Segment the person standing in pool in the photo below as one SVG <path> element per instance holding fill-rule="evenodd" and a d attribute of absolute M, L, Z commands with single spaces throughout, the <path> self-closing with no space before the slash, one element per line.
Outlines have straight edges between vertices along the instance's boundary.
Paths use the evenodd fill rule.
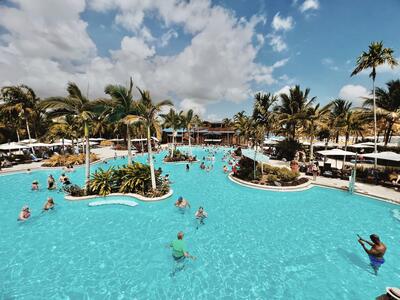
<path fill-rule="evenodd" d="M 369 235 L 372 242 L 362 239 L 359 235 L 359 237 L 358 241 L 368 255 L 370 260 L 371 265 L 374 271 L 375 275 L 377 275 L 378 271 L 381 266 L 385 261 L 384 259 L 384 255 L 387 249 L 385 244 L 383 244 L 380 240 L 379 236 L 375 234 Z M 365 246 L 365 242 L 366 243 L 372 247 L 369 249 Z"/>
<path fill-rule="evenodd" d="M 53 176 L 54 175 L 49 174 L 51 175 L 48 176 L 47 183 L 48 187 L 47 185 L 48 190 L 52 190 L 56 189 L 55 180 Z"/>
<path fill-rule="evenodd" d="M 183 209 L 187 207 L 191 208 L 190 207 L 190 203 L 185 199 L 184 199 L 181 195 L 175 203 L 175 206 L 179 208 Z"/>
<path fill-rule="evenodd" d="M 190 168 L 189 164 L 186 164 L 186 171 L 189 171 L 190 169 Z"/>
<path fill-rule="evenodd" d="M 195 216 L 196 218 L 199 222 L 199 224 L 204 225 L 204 219 L 208 217 L 208 215 L 206 211 L 205 211 L 203 207 L 198 207 L 200 208 L 196 211 Z"/>
<path fill-rule="evenodd" d="M 55 205 L 54 201 L 52 197 L 48 197 L 48 198 L 43 208 L 43 211 L 49 211 L 51 208 L 51 210 L 53 209 Z"/>
<path fill-rule="evenodd" d="M 196 259 L 196 257 L 190 255 L 183 240 L 184 234 L 181 230 L 177 235 L 177 239 L 171 242 L 170 247 L 171 249 L 172 247 L 172 255 L 175 261 L 180 261 L 186 258 Z"/>
<path fill-rule="evenodd" d="M 31 213 L 28 206 L 24 206 L 21 211 L 18 218 L 18 221 L 25 221 L 30 218 L 31 214 Z"/>

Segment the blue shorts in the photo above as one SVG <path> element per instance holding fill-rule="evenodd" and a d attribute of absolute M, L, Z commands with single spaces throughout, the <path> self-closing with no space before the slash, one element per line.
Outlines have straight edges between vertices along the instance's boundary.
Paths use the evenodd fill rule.
<path fill-rule="evenodd" d="M 372 267 L 377 268 L 378 268 L 385 262 L 384 258 L 378 258 L 374 256 L 370 255 L 369 256 L 370 262 Z"/>

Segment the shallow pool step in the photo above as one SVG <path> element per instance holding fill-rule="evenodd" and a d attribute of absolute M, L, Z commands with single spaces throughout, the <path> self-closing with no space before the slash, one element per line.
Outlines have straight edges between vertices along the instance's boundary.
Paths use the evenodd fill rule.
<path fill-rule="evenodd" d="M 94 207 L 94 206 L 109 205 L 124 205 L 133 207 L 138 205 L 139 204 L 135 202 L 130 200 L 102 200 L 98 201 L 91 202 L 87 205 Z"/>

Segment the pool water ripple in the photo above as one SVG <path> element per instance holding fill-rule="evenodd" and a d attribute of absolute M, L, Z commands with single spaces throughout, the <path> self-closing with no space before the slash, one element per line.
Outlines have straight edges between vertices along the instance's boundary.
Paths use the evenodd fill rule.
<path fill-rule="evenodd" d="M 222 171 L 222 150 L 216 154 L 215 168 L 210 172 L 201 171 L 198 164 L 193 164 L 187 173 L 184 165 L 164 165 L 161 161 L 165 153 L 156 155 L 156 166 L 170 174 L 174 196 L 162 202 L 148 203 L 142 202 L 136 207 L 106 206 L 102 207 L 88 207 L 88 201 L 70 202 L 63 199 L 63 193 L 45 191 L 46 176 L 51 173 L 58 179 L 61 171 L 37 171 L 0 177 L 0 206 L 2 214 L 0 221 L 0 298 L 13 299 L 319 299 L 356 299 L 372 299 L 383 292 L 386 286 L 397 285 L 400 280 L 400 258 L 398 254 L 400 222 L 391 216 L 394 205 L 339 191 L 315 187 L 307 191 L 286 193 L 262 191 L 243 187 L 231 182 Z M 386 261 L 377 277 L 371 274 L 366 255 L 357 242 L 356 233 L 366 237 L 373 232 L 379 233 L 388 247 Z M 186 243 L 191 254 L 197 256 L 197 260 L 186 262 L 183 270 L 177 271 L 167 246 L 179 230 L 184 231 Z M 179 194 L 188 199 L 193 207 L 184 214 L 178 213 L 173 204 Z M 202 204 L 210 215 L 203 225 L 198 228 L 193 213 Z M 24 223 L 15 221 L 23 204 L 29 204 L 32 210 L 32 219 Z M 47 196 L 54 196 L 57 206 L 54 211 L 41 214 L 40 210 Z M 79 167 L 74 173 L 69 174 L 73 182 L 83 183 L 84 169 Z M 93 166 L 93 170 L 126 163 L 122 158 Z M 41 191 L 30 192 L 30 183 L 36 179 L 41 183 Z M 201 148 L 193 150 L 200 158 L 207 155 Z M 146 157 L 138 157 L 138 161 L 145 161 Z"/>

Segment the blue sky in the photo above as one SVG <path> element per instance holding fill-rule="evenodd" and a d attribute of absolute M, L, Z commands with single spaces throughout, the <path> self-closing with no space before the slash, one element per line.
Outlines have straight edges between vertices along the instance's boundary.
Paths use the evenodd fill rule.
<path fill-rule="evenodd" d="M 400 17 L 400 0 L 377 0 L 253 0 L 202 0 L 190 1 L 168 0 L 76 0 L 66 1 L 44 0 L 8 0 L 0 3 L 0 85 L 25 83 L 33 87 L 41 97 L 64 94 L 67 81 L 75 81 L 93 98 L 104 96 L 103 89 L 107 83 L 125 84 L 131 75 L 136 84 L 151 91 L 155 100 L 169 98 L 173 100 L 178 110 L 192 108 L 206 119 L 218 119 L 230 117 L 239 110 L 251 111 L 254 92 L 261 91 L 275 93 L 284 91 L 298 83 L 302 88 L 311 87 L 311 96 L 317 96 L 318 102 L 325 103 L 340 96 L 353 101 L 355 106 L 361 102 L 360 97 L 367 95 L 372 85 L 366 73 L 350 78 L 350 74 L 358 55 L 367 48 L 371 41 L 384 41 L 384 46 L 394 48 L 396 58 L 400 58 Z M 385 66 L 378 71 L 378 85 L 382 85 L 388 80 L 400 78 L 400 67 L 392 70 Z"/>

